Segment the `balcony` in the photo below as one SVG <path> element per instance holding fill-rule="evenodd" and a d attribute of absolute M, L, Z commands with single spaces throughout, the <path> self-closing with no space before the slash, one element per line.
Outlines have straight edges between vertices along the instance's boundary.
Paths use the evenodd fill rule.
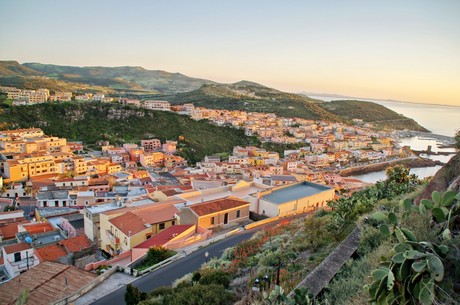
<path fill-rule="evenodd" d="M 39 260 L 37 258 L 33 257 L 29 257 L 28 259 L 24 259 L 20 261 L 15 262 L 8 260 L 9 264 L 11 265 L 12 269 L 15 273 L 19 273 L 28 269 L 29 268 L 34 267 L 34 266 L 39 264 Z"/>
<path fill-rule="evenodd" d="M 107 236 L 112 244 L 117 245 L 119 245 L 120 241 L 120 239 L 119 238 L 114 236 L 109 230 L 106 230 Z"/>

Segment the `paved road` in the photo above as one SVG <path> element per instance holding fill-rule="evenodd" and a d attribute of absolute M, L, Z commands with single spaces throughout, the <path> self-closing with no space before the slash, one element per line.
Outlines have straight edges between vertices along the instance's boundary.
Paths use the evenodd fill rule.
<path fill-rule="evenodd" d="M 177 279 L 188 273 L 192 272 L 198 269 L 205 261 L 204 253 L 209 252 L 209 258 L 214 257 L 220 257 L 225 249 L 249 238 L 256 232 L 264 228 L 261 227 L 238 233 L 225 239 L 198 250 L 184 257 L 150 273 L 131 283 L 142 291 L 149 292 L 158 287 L 163 286 L 169 286 Z M 91 304 L 95 305 L 100 305 L 104 304 L 109 305 L 124 305 L 124 295 L 126 286 L 125 286 Z"/>

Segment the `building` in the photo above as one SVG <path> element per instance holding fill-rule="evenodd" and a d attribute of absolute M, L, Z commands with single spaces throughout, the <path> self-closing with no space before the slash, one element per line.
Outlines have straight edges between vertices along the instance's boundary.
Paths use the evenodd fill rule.
<path fill-rule="evenodd" d="M 144 149 L 144 151 L 149 152 L 161 149 L 161 141 L 158 139 L 150 139 L 148 140 L 141 140 L 141 145 Z"/>
<path fill-rule="evenodd" d="M 170 203 L 167 204 L 142 206 L 122 209 L 105 212 L 100 214 L 101 248 L 111 255 L 114 256 L 129 250 L 165 229 L 178 223 L 180 210 Z"/>
<path fill-rule="evenodd" d="M 327 202 L 334 199 L 335 193 L 334 189 L 329 187 L 309 182 L 301 182 L 299 183 L 283 186 L 251 195 L 249 199 L 251 203 L 250 209 L 257 214 L 265 215 L 269 217 L 284 216 L 292 215 L 309 211 L 322 207 L 327 206 Z"/>
<path fill-rule="evenodd" d="M 2 250 L 2 254 L 4 261 L 4 267 L 10 279 L 17 276 L 35 266 L 40 263 L 38 258 L 35 254 L 34 249 L 31 244 L 24 242 L 16 244 L 8 245 L 4 246 Z"/>
<path fill-rule="evenodd" d="M 100 213 L 101 213 L 117 209 L 120 209 L 124 207 L 121 202 L 113 202 L 94 206 L 89 206 L 84 208 L 84 230 L 85 234 L 88 238 L 99 246 L 101 241 L 100 224 Z"/>
<path fill-rule="evenodd" d="M 171 111 L 171 106 L 169 102 L 168 101 L 154 100 L 148 100 L 144 101 L 144 108 L 152 110 L 163 111 Z"/>
<path fill-rule="evenodd" d="M 44 262 L 22 274 L 16 278 L 0 286 L 0 303 L 6 305 L 18 304 L 17 302 L 24 290 L 28 289 L 28 300 L 27 304 L 42 305 L 54 304 L 59 301 L 64 300 L 59 304 L 70 303 L 75 299 L 66 299 L 74 294 L 96 278 L 97 274 L 82 270 L 77 267 L 50 262 Z"/>
<path fill-rule="evenodd" d="M 209 201 L 189 206 L 181 207 L 181 220 L 182 224 L 194 224 L 200 227 L 212 229 L 229 224 L 244 221 L 249 219 L 249 212 L 250 202 L 231 196 Z"/>

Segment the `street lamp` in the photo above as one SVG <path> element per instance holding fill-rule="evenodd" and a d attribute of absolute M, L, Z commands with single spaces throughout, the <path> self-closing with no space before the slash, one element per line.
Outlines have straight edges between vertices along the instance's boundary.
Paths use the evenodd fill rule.
<path fill-rule="evenodd" d="M 253 291 L 258 291 L 256 292 L 260 291 L 260 279 L 258 278 L 256 278 L 254 282 L 254 286 L 252 288 Z"/>
<path fill-rule="evenodd" d="M 209 253 L 206 251 L 204 254 L 206 261 L 207 264 L 208 260 Z"/>

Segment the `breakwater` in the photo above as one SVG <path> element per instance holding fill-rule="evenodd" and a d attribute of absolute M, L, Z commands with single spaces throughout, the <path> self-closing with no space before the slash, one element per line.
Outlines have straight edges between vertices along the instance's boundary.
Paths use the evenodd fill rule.
<path fill-rule="evenodd" d="M 364 174 L 381 171 L 385 170 L 387 167 L 392 166 L 397 164 L 405 166 L 409 168 L 416 168 L 429 167 L 437 165 L 444 165 L 442 162 L 429 159 L 414 158 L 412 159 L 404 159 L 378 163 L 352 167 L 340 170 L 338 173 L 342 176 L 345 177 Z"/>

